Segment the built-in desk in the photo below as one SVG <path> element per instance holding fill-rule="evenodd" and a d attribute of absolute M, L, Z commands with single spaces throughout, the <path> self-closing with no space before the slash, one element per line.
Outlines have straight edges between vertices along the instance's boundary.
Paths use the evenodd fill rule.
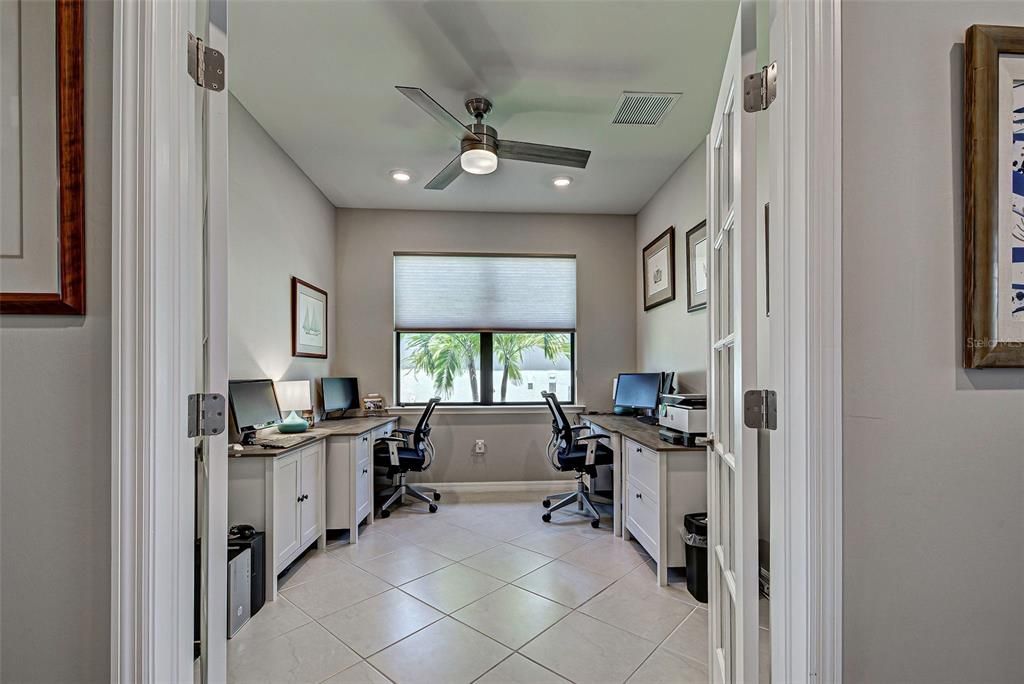
<path fill-rule="evenodd" d="M 229 449 L 228 506 L 228 525 L 248 524 L 265 531 L 267 582 L 267 600 L 275 601 L 277 593 L 277 576 L 304 551 L 315 542 L 325 549 L 327 529 L 350 529 L 350 544 L 358 540 L 358 526 L 364 519 L 372 523 L 372 444 L 377 438 L 390 435 L 400 419 L 395 415 L 326 421 L 302 434 L 308 438 L 288 448 L 246 447 L 240 450 Z"/>
<path fill-rule="evenodd" d="M 697 448 L 671 444 L 659 439 L 659 426 L 644 424 L 632 417 L 609 414 L 580 414 L 581 423 L 591 426 L 592 433 L 608 435 L 609 446 L 613 449 L 613 527 L 615 535 L 626 539 L 635 538 L 658 563 L 658 584 L 666 585 L 668 567 L 685 565 L 683 543 L 679 531 L 683 524 L 683 517 L 686 513 L 705 511 L 707 503 L 706 450 L 702 446 Z"/>

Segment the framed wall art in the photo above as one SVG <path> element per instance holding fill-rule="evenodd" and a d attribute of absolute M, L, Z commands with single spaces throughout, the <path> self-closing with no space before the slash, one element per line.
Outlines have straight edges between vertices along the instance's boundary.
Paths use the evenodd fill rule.
<path fill-rule="evenodd" d="M 965 47 L 964 226 L 964 363 L 965 368 L 1024 367 L 1024 27 L 975 25 L 968 28 Z"/>
<path fill-rule="evenodd" d="M 291 318 L 292 356 L 327 359 L 328 354 L 327 348 L 328 330 L 328 295 L 326 291 L 296 277 L 291 277 Z"/>
<path fill-rule="evenodd" d="M 646 311 L 671 301 L 675 299 L 675 270 L 674 227 L 670 227 L 644 247 L 642 252 L 644 283 L 644 310 Z"/>
<path fill-rule="evenodd" d="M 706 220 L 686 232 L 686 267 L 687 289 L 687 311 L 692 312 L 706 308 L 708 301 L 708 233 Z"/>
<path fill-rule="evenodd" d="M 84 194 L 84 153 L 83 2 L 79 0 L 5 0 L 0 3 L 0 314 L 81 315 L 85 313 Z"/>

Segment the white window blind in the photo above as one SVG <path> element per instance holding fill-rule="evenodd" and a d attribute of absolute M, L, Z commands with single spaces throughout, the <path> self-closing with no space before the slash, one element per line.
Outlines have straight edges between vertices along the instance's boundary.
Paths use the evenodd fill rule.
<path fill-rule="evenodd" d="M 449 255 L 395 254 L 394 266 L 395 330 L 442 331 L 455 330 L 508 331 L 520 330 L 574 332 L 576 327 L 576 262 L 574 257 L 479 255 Z"/>

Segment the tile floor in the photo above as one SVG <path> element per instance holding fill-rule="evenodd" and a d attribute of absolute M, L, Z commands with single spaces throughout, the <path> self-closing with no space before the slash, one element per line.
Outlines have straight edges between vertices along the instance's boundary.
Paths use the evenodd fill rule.
<path fill-rule="evenodd" d="M 437 514 L 428 514 L 417 505 L 405 507 L 361 531 L 357 546 L 338 541 L 324 551 L 311 550 L 281 577 L 279 600 L 267 604 L 228 645 L 228 675 L 231 682 L 294 682 L 432 684 L 575 682 L 579 684 L 630 683 L 707 683 L 707 611 L 679 582 L 658 588 L 652 561 L 638 544 L 612 537 L 609 519 L 596 531 L 579 515 L 556 513 L 550 525 L 541 521 L 542 508 L 536 494 L 515 493 L 483 496 L 444 496 Z"/>

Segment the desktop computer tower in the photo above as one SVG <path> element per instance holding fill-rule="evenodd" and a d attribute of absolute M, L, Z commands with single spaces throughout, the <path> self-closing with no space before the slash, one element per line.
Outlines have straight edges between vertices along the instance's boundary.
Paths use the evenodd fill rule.
<path fill-rule="evenodd" d="M 228 638 L 234 637 L 251 616 L 251 553 L 249 548 L 229 547 L 228 554 L 228 618 L 227 631 Z"/>
<path fill-rule="evenodd" d="M 265 538 L 265 532 L 257 532 L 249 539 L 233 538 L 228 539 L 229 553 L 232 548 L 248 548 L 250 552 L 250 579 L 251 597 L 250 604 L 251 614 L 255 615 L 263 606 L 265 601 L 266 573 Z"/>

